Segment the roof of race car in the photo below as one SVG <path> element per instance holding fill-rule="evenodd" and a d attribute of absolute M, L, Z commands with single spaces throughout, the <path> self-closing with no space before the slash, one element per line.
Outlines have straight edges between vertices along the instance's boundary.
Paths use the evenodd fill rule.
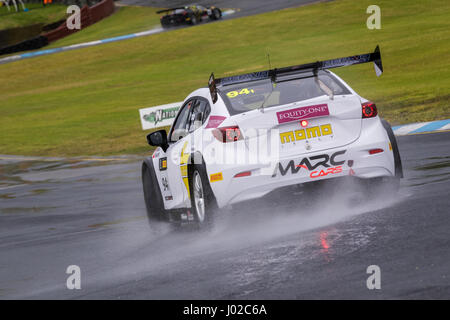
<path fill-rule="evenodd" d="M 195 7 L 212 8 L 210 7 L 206 7 L 195 4 L 190 4 L 190 5 L 179 7 L 170 8 L 157 11 L 156 14 L 160 14 L 161 13 L 173 11 L 180 10 L 186 10 L 190 8 Z"/>

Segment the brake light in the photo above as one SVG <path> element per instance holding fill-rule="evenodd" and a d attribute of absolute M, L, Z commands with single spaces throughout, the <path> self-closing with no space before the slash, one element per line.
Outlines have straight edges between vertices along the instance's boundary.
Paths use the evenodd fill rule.
<path fill-rule="evenodd" d="M 375 148 L 377 149 L 373 149 L 369 150 L 369 154 L 371 154 L 371 155 L 384 152 L 384 150 L 379 148 Z"/>
<path fill-rule="evenodd" d="M 240 130 L 238 126 L 231 126 L 229 127 L 225 127 L 217 128 L 212 131 L 212 133 L 217 140 L 224 143 L 238 141 L 238 140 L 242 140 L 242 135 Z"/>
<path fill-rule="evenodd" d="M 302 127 L 307 127 L 308 125 L 308 121 L 306 120 L 302 120 L 300 123 Z"/>
<path fill-rule="evenodd" d="M 369 101 L 362 104 L 362 118 L 371 118 L 377 116 L 377 110 L 376 105 L 372 102 Z"/>

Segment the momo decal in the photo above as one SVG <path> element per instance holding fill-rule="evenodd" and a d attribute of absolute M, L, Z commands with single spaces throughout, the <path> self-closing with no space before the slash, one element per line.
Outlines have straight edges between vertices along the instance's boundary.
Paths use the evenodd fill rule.
<path fill-rule="evenodd" d="M 325 168 L 329 168 L 343 165 L 345 162 L 345 160 L 339 161 L 337 157 L 345 154 L 347 150 L 341 150 L 343 151 L 338 151 L 330 155 L 326 154 L 316 155 L 318 156 L 307 157 L 303 158 L 297 165 L 294 160 L 290 160 L 284 168 L 280 162 L 276 167 L 272 177 L 275 177 L 279 171 L 282 176 L 285 176 L 289 171 L 293 174 L 297 174 L 302 168 L 306 169 L 310 171 L 314 170 L 321 166 Z"/>
<path fill-rule="evenodd" d="M 332 135 L 333 133 L 332 129 L 331 124 L 323 124 L 325 125 L 318 126 L 302 129 L 280 133 L 281 144 L 283 144 L 312 138 L 316 138 L 321 136 Z"/>

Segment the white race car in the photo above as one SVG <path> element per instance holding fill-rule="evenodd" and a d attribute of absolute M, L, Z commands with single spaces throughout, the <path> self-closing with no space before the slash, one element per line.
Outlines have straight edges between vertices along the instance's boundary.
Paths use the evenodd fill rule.
<path fill-rule="evenodd" d="M 152 156 L 144 160 L 142 168 L 142 181 L 149 220 L 190 221 L 203 225 L 209 223 L 218 209 L 248 200 L 257 199 L 283 187 L 348 176 L 373 182 L 382 182 L 398 188 L 399 180 L 403 175 L 401 161 L 396 141 L 390 125 L 378 116 L 375 104 L 361 97 L 347 83 L 327 69 L 361 63 L 373 62 L 378 76 L 383 72 L 379 47 L 372 53 L 217 79 L 212 74 L 209 81 L 209 88 L 202 88 L 193 92 L 185 99 L 168 134 L 163 130 L 152 132 L 147 136 L 148 144 L 157 147 Z"/>

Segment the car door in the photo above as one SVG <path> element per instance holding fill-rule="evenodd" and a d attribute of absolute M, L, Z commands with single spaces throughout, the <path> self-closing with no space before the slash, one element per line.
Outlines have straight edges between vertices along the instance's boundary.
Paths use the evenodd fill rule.
<path fill-rule="evenodd" d="M 195 97 L 188 100 L 182 107 L 169 133 L 168 137 L 169 147 L 166 152 L 168 177 L 167 177 L 170 187 L 170 201 L 166 201 L 166 209 L 185 207 L 190 207 L 190 193 L 187 167 L 189 158 L 191 153 L 194 148 L 195 141 L 201 142 L 201 130 L 196 130 L 202 127 L 210 113 L 210 108 L 207 100 L 200 97 Z"/>
<path fill-rule="evenodd" d="M 182 107 L 179 112 L 169 133 L 168 138 L 169 147 L 166 151 L 168 177 L 168 181 L 172 195 L 172 199 L 165 202 L 166 209 L 170 209 L 184 207 L 190 207 L 189 194 L 189 187 L 187 173 L 187 164 L 190 152 L 189 129 L 192 107 L 195 101 L 194 99 L 189 99 Z"/>

